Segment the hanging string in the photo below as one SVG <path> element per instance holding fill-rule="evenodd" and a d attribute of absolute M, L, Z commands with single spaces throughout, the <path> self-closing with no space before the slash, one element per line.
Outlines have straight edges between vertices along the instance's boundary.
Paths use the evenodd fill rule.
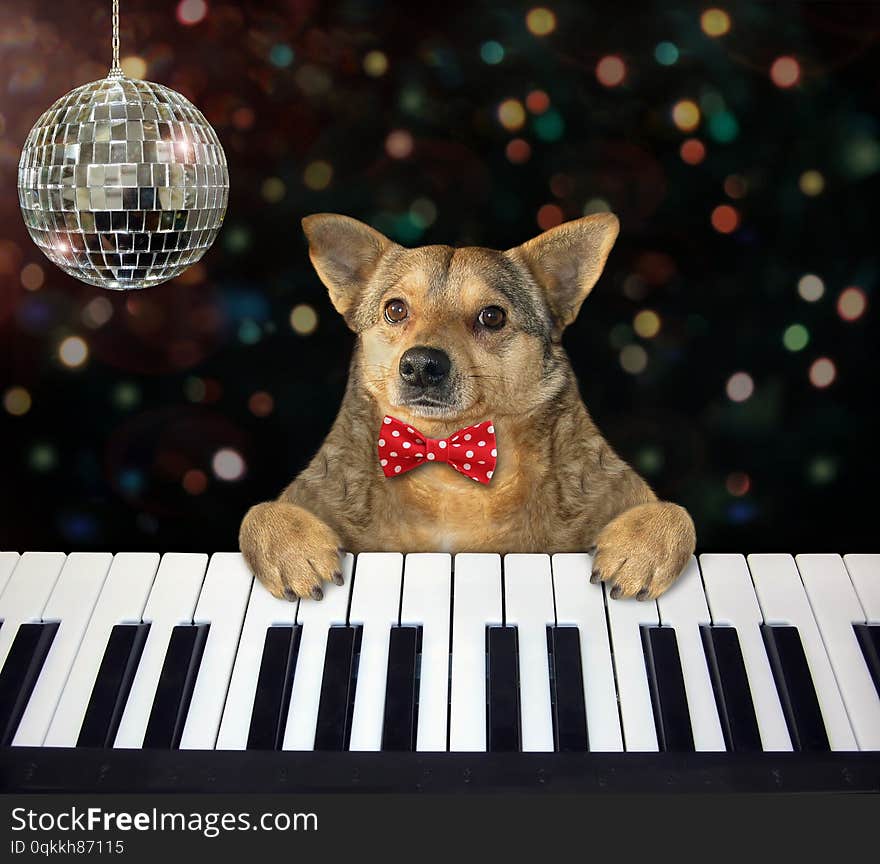
<path fill-rule="evenodd" d="M 109 77 L 123 77 L 123 73 L 120 66 L 119 59 L 119 0 L 112 0 L 112 65 L 109 73 Z"/>

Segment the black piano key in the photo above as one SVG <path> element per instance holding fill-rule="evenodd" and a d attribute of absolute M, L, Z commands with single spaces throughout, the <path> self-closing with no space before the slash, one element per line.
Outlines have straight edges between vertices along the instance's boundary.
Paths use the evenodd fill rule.
<path fill-rule="evenodd" d="M 173 629 L 154 699 L 142 747 L 157 749 L 177 749 L 181 739 L 210 624 L 194 625 L 179 625 Z"/>
<path fill-rule="evenodd" d="M 247 749 L 281 750 L 298 654 L 302 628 L 298 626 L 271 626 L 267 630 L 256 689 L 247 745 Z"/>
<path fill-rule="evenodd" d="M 799 751 L 828 751 L 830 747 L 819 704 L 798 630 L 792 626 L 761 625 L 761 629 L 794 750 Z"/>
<path fill-rule="evenodd" d="M 642 626 L 641 633 L 654 714 L 659 749 L 666 752 L 685 752 L 694 750 L 693 736 L 675 631 L 672 627 L 654 626 Z"/>
<path fill-rule="evenodd" d="M 0 674 L 0 747 L 11 744 L 59 627 L 59 622 L 39 623 L 20 624 Z"/>
<path fill-rule="evenodd" d="M 854 629 L 864 657 L 879 697 L 880 695 L 880 625 L 874 624 L 855 624 Z"/>
<path fill-rule="evenodd" d="M 350 737 L 362 627 L 338 626 L 329 628 L 324 668 L 317 719 L 314 750 L 341 751 L 348 749 Z"/>
<path fill-rule="evenodd" d="M 701 634 L 727 750 L 731 752 L 761 752 L 762 746 L 752 696 L 736 630 L 729 626 L 701 626 Z"/>
<path fill-rule="evenodd" d="M 518 659 L 518 635 L 516 627 L 489 626 L 487 632 L 487 749 L 492 752 L 517 751 L 521 749 L 521 724 Z"/>
<path fill-rule="evenodd" d="M 111 631 L 86 710 L 77 742 L 78 747 L 112 747 L 149 630 L 150 623 L 115 625 Z"/>
<path fill-rule="evenodd" d="M 402 626 L 391 628 L 382 736 L 382 751 L 414 751 L 416 747 L 418 708 L 418 687 L 417 674 L 422 632 L 422 627 Z"/>
<path fill-rule="evenodd" d="M 547 628 L 551 675 L 551 699 L 553 706 L 553 720 L 555 748 L 558 752 L 584 751 L 589 749 L 579 631 L 577 627 L 551 627 Z"/>

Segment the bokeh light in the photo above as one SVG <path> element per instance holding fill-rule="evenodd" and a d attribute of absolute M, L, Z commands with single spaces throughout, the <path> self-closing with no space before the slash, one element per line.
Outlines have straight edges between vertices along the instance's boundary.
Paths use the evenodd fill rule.
<path fill-rule="evenodd" d="M 526 106 L 529 112 L 535 115 L 540 115 L 546 112 L 550 106 L 550 99 L 547 93 L 542 90 L 531 90 L 526 97 Z"/>
<path fill-rule="evenodd" d="M 711 8 L 703 11 L 701 15 L 700 22 L 701 28 L 705 34 L 711 37 L 717 37 L 725 35 L 730 31 L 731 25 L 731 19 L 727 12 L 719 8 Z"/>
<path fill-rule="evenodd" d="M 132 55 L 121 58 L 120 62 L 120 66 L 126 77 L 138 79 L 145 79 L 147 76 L 147 63 L 144 58 L 135 55 Z"/>
<path fill-rule="evenodd" d="M 290 316 L 290 327 L 298 334 L 303 336 L 312 334 L 317 327 L 318 321 L 318 317 L 316 312 L 313 307 L 307 304 L 299 304 L 292 309 Z"/>
<path fill-rule="evenodd" d="M 600 59 L 596 67 L 596 76 L 599 83 L 606 87 L 614 87 L 622 84 L 626 76 L 626 66 L 624 61 L 619 55 L 608 55 Z"/>
<path fill-rule="evenodd" d="M 333 167 L 327 160 L 317 160 L 308 164 L 305 169 L 303 176 L 303 182 L 308 188 L 317 191 L 325 190 L 330 184 L 333 176 Z"/>
<path fill-rule="evenodd" d="M 825 181 L 823 176 L 818 170 L 807 170 L 800 175 L 799 182 L 799 187 L 803 194 L 812 197 L 820 195 L 824 189 L 825 185 Z"/>
<path fill-rule="evenodd" d="M 32 405 L 32 399 L 28 390 L 20 386 L 15 386 L 7 389 L 4 393 L 3 402 L 5 410 L 12 416 L 22 416 L 28 413 Z"/>
<path fill-rule="evenodd" d="M 634 375 L 638 375 L 645 371 L 648 363 L 648 356 L 646 351 L 641 345 L 635 344 L 630 344 L 623 347 L 620 353 L 619 360 L 622 368 L 628 373 Z"/>
<path fill-rule="evenodd" d="M 671 66 L 675 64 L 679 58 L 679 52 L 677 47 L 674 43 L 667 41 L 663 41 L 656 45 L 654 53 L 655 60 L 660 64 L 664 66 Z"/>
<path fill-rule="evenodd" d="M 215 453 L 212 459 L 212 468 L 215 475 L 218 479 L 229 482 L 239 480 L 245 475 L 246 467 L 243 457 L 238 451 L 232 448 L 222 448 Z"/>
<path fill-rule="evenodd" d="M 182 0 L 178 4 L 176 13 L 178 21 L 182 24 L 189 26 L 197 24 L 204 20 L 208 13 L 208 6 L 205 0 Z"/>
<path fill-rule="evenodd" d="M 88 358 L 89 353 L 87 344 L 81 337 L 75 336 L 71 336 L 63 339 L 58 348 L 58 354 L 59 358 L 64 365 L 69 368 L 78 368 L 85 364 Z"/>
<path fill-rule="evenodd" d="M 366 74 L 371 77 L 377 78 L 381 77 L 387 72 L 389 65 L 388 59 L 385 53 L 379 50 L 371 50 L 364 56 L 363 67 Z"/>
<path fill-rule="evenodd" d="M 689 132 L 694 130 L 699 126 L 700 120 L 700 110 L 698 105 L 693 100 L 688 99 L 681 100 L 674 105 L 672 111 L 672 119 L 676 126 L 682 131 Z"/>
<path fill-rule="evenodd" d="M 545 231 L 562 223 L 565 219 L 562 209 L 556 204 L 552 203 L 548 203 L 539 208 L 536 219 L 537 223 L 542 230 Z"/>
<path fill-rule="evenodd" d="M 639 336 L 645 339 L 650 339 L 657 336 L 661 328 L 661 320 L 658 314 L 652 310 L 648 309 L 644 309 L 636 314 L 633 321 L 633 329 Z"/>
<path fill-rule="evenodd" d="M 31 262 L 24 266 L 21 271 L 20 278 L 21 283 L 24 288 L 29 291 L 37 291 L 42 287 L 45 281 L 45 273 L 42 267 L 38 263 Z"/>
<path fill-rule="evenodd" d="M 531 147 L 528 142 L 520 138 L 516 138 L 507 143 L 505 150 L 506 156 L 511 163 L 516 164 L 523 164 L 529 160 L 531 153 Z"/>
<path fill-rule="evenodd" d="M 496 65 L 502 62 L 504 58 L 504 49 L 501 43 L 494 40 L 490 40 L 482 43 L 480 50 L 481 59 L 488 65 Z"/>
<path fill-rule="evenodd" d="M 729 399 L 735 402 L 743 402 L 749 399 L 754 393 L 754 382 L 751 376 L 747 373 L 742 371 L 733 374 L 728 380 L 726 386 L 726 392 Z"/>
<path fill-rule="evenodd" d="M 279 177 L 267 177 L 261 185 L 261 194 L 264 200 L 268 203 L 278 203 L 285 197 L 286 191 L 286 185 Z"/>
<path fill-rule="evenodd" d="M 791 88 L 799 82 L 801 75 L 800 65 L 795 58 L 788 56 L 784 56 L 776 59 L 771 66 L 770 71 L 770 75 L 771 79 L 776 86 L 783 89 Z"/>
<path fill-rule="evenodd" d="M 841 319 L 848 322 L 852 322 L 856 321 L 863 316 L 867 308 L 867 296 L 862 288 L 855 286 L 851 286 L 844 289 L 840 294 L 837 301 L 837 312 Z"/>
<path fill-rule="evenodd" d="M 202 494 L 207 489 L 208 479 L 206 475 L 203 471 L 196 469 L 189 469 L 184 474 L 182 480 L 182 486 L 187 493 L 194 496 Z"/>
<path fill-rule="evenodd" d="M 727 490 L 729 494 L 735 497 L 741 497 L 745 495 L 750 491 L 751 485 L 751 480 L 748 474 L 744 472 L 732 472 L 727 476 L 725 484 Z"/>
<path fill-rule="evenodd" d="M 516 99 L 507 99 L 500 103 L 497 113 L 498 118 L 503 127 L 510 131 L 515 131 L 519 129 L 524 125 L 526 118 L 526 112 L 521 102 Z"/>
<path fill-rule="evenodd" d="M 391 132 L 386 138 L 385 147 L 387 154 L 393 158 L 400 159 L 404 159 L 408 157 L 412 154 L 414 147 L 414 142 L 413 137 L 409 131 L 400 129 Z"/>
<path fill-rule="evenodd" d="M 290 45 L 285 43 L 277 43 L 271 47 L 269 54 L 269 59 L 271 64 L 277 68 L 285 68 L 289 66 L 293 63 L 295 55 L 294 51 Z"/>
<path fill-rule="evenodd" d="M 30 451 L 28 460 L 31 469 L 39 473 L 45 473 L 52 470 L 57 464 L 57 451 L 51 445 L 44 443 L 34 444 Z"/>
<path fill-rule="evenodd" d="M 250 411 L 254 416 L 262 418 L 269 416 L 274 411 L 274 400 L 271 394 L 265 391 L 257 391 L 251 395 L 248 401 L 248 407 Z"/>
<path fill-rule="evenodd" d="M 706 156 L 706 150 L 705 146 L 699 139 L 693 138 L 689 138 L 682 143 L 680 149 L 680 156 L 685 163 L 691 165 L 696 165 L 702 163 Z"/>
<path fill-rule="evenodd" d="M 735 231 L 740 223 L 740 219 L 738 211 L 734 207 L 724 204 L 718 206 L 712 211 L 711 218 L 711 222 L 716 231 L 723 234 L 729 234 Z"/>
<path fill-rule="evenodd" d="M 803 350 L 809 343 L 809 332 L 805 326 L 801 324 L 792 324 L 785 329 L 783 333 L 783 344 L 786 349 L 792 352 L 797 352 Z"/>
<path fill-rule="evenodd" d="M 723 187 L 726 194 L 733 199 L 741 199 L 747 194 L 748 188 L 748 184 L 745 178 L 740 175 L 730 175 L 725 179 Z"/>
<path fill-rule="evenodd" d="M 826 388 L 834 382 L 837 376 L 837 371 L 834 363 L 830 358 L 822 357 L 815 360 L 810 367 L 809 372 L 809 379 L 811 384 L 817 388 L 822 389 Z"/>
<path fill-rule="evenodd" d="M 82 321 L 85 326 L 91 329 L 98 329 L 109 321 L 113 315 L 113 306 L 109 300 L 103 296 L 98 296 L 91 300 L 84 306 L 80 316 Z"/>
<path fill-rule="evenodd" d="M 825 287 L 821 278 L 814 274 L 804 274 L 798 282 L 798 293 L 803 300 L 813 303 L 821 299 L 825 291 Z"/>
<path fill-rule="evenodd" d="M 537 7 L 532 9 L 527 13 L 526 20 L 526 25 L 529 31 L 534 35 L 542 37 L 551 34 L 556 28 L 556 16 L 552 11 L 544 7 Z"/>

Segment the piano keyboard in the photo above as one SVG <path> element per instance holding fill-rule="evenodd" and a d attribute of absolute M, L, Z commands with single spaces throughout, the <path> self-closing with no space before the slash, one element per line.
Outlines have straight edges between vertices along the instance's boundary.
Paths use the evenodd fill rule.
<path fill-rule="evenodd" d="M 588 554 L 427 554 L 367 553 L 345 558 L 343 586 L 326 585 L 324 601 L 277 601 L 256 582 L 237 553 L 196 554 L 0 553 L 0 734 L 5 755 L 23 747 L 158 751 L 419 751 L 423 753 L 727 753 L 729 758 L 769 751 L 811 753 L 880 750 L 880 555 L 700 555 L 658 601 L 610 600 L 602 585 L 590 585 L 591 560 Z"/>

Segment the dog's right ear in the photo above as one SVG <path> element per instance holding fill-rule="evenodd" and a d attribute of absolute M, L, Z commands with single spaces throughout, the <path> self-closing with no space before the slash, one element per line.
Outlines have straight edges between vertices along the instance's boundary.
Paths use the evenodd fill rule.
<path fill-rule="evenodd" d="M 308 240 L 310 259 L 321 280 L 327 288 L 333 305 L 349 324 L 361 291 L 374 272 L 381 258 L 395 244 L 379 232 L 357 220 L 343 215 L 322 213 L 308 216 L 302 219 L 302 226 Z"/>

